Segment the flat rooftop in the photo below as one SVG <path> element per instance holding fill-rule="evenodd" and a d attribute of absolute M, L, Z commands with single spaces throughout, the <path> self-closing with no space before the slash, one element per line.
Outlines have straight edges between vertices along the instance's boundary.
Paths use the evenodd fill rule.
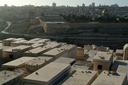
<path fill-rule="evenodd" d="M 83 61 L 79 61 L 75 62 L 72 66 L 72 68 L 73 70 L 78 69 L 84 69 L 89 70 L 92 66 L 93 68 L 93 63 L 91 63 Z"/>
<path fill-rule="evenodd" d="M 115 53 L 118 53 L 123 54 L 123 50 L 121 49 L 117 49 Z"/>
<path fill-rule="evenodd" d="M 53 62 L 62 63 L 69 64 L 73 65 L 71 64 L 74 63 L 76 60 L 72 58 L 61 57 L 57 59 Z"/>
<path fill-rule="evenodd" d="M 118 60 L 114 61 L 114 62 L 111 68 L 114 70 L 114 69 L 117 70 L 118 66 L 121 65 L 127 66 L 128 64 L 128 60 Z"/>
<path fill-rule="evenodd" d="M 112 54 L 108 52 L 98 52 L 94 57 L 93 61 L 98 62 L 109 62 L 112 57 Z"/>
<path fill-rule="evenodd" d="M 60 46 L 60 43 L 54 42 L 50 42 L 52 41 L 46 43 L 48 44 L 44 46 L 47 47 L 54 48 Z"/>
<path fill-rule="evenodd" d="M 21 45 L 19 46 L 8 49 L 7 49 L 3 51 L 9 52 L 13 52 L 14 50 L 19 51 L 29 48 L 31 48 L 31 46 Z"/>
<path fill-rule="evenodd" d="M 61 49 L 70 50 L 76 48 L 74 47 L 78 47 L 75 45 L 74 45 L 69 44 L 65 45 L 59 48 Z"/>
<path fill-rule="evenodd" d="M 55 48 L 53 49 L 42 54 L 42 55 L 47 56 L 49 56 L 56 57 L 68 51 L 64 49 Z"/>
<path fill-rule="evenodd" d="M 128 65 L 128 60 L 118 60 L 114 61 L 114 62 L 112 66 L 112 68 L 113 68 L 117 69 L 119 65 L 124 65 L 124 66 Z"/>
<path fill-rule="evenodd" d="M 32 53 L 36 54 L 41 52 L 45 52 L 47 50 L 51 48 L 39 47 L 38 47 L 33 49 L 32 49 L 25 52 L 26 53 Z"/>
<path fill-rule="evenodd" d="M 41 44 L 44 43 L 50 41 L 50 39 L 42 39 L 36 42 L 37 43 Z"/>
<path fill-rule="evenodd" d="M 90 50 L 85 53 L 91 55 L 95 55 L 100 51 L 95 50 Z"/>
<path fill-rule="evenodd" d="M 31 45 L 33 48 L 40 47 L 44 46 L 46 44 L 41 43 L 43 44 L 34 43 L 36 44 Z"/>
<path fill-rule="evenodd" d="M 15 44 L 27 42 L 27 40 L 17 40 L 19 41 L 11 42 L 11 43 Z"/>
<path fill-rule="evenodd" d="M 11 81 L 12 80 L 15 82 L 13 79 L 14 79 L 22 75 L 22 71 L 21 73 L 19 72 L 15 72 L 4 70 L 0 72 L 0 85 L 5 85 L 6 83 Z"/>
<path fill-rule="evenodd" d="M 125 73 L 127 74 L 127 81 L 128 79 L 128 66 L 119 65 L 117 70 L 117 74 L 118 72 Z"/>
<path fill-rule="evenodd" d="M 23 82 L 29 83 L 43 85 L 41 84 L 46 85 L 48 85 L 53 82 L 54 82 L 54 80 L 58 78 L 60 76 L 66 71 L 70 69 L 70 65 L 69 64 L 65 64 L 52 62 L 53 63 L 48 64 L 40 69 L 36 71 L 24 78 Z"/>
<path fill-rule="evenodd" d="M 49 57 L 41 56 L 39 57 L 37 57 L 33 59 L 26 62 L 25 64 L 27 65 L 34 66 L 41 65 L 53 60 L 53 57 Z"/>
<path fill-rule="evenodd" d="M 17 38 L 8 38 L 3 40 L 4 41 L 11 41 Z"/>
<path fill-rule="evenodd" d="M 17 59 L 4 64 L 1 66 L 18 66 L 26 62 L 35 58 L 36 57 L 22 57 Z"/>
<path fill-rule="evenodd" d="M 97 79 L 90 85 L 124 85 L 124 84 L 126 80 L 126 73 L 121 73 L 119 72 L 115 74 L 109 73 L 108 75 L 108 71 L 104 71 L 106 70 L 102 71 L 102 73 L 97 77 L 99 78 L 95 78 Z"/>
<path fill-rule="evenodd" d="M 97 76 L 97 71 L 87 70 L 83 69 L 85 70 L 81 69 L 76 69 L 78 70 L 73 71 L 72 75 L 71 73 L 70 76 L 68 76 L 61 81 L 60 82 L 60 83 L 56 85 L 90 85 L 90 84 Z"/>
<path fill-rule="evenodd" d="M 8 49 L 14 48 L 10 46 L 0 46 L 0 50 L 1 49 L 4 51 Z"/>

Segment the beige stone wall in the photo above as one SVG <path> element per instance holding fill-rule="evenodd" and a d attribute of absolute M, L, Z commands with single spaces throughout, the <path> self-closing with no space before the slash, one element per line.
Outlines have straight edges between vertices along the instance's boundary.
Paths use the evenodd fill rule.
<path fill-rule="evenodd" d="M 73 58 L 77 59 L 77 47 L 75 47 L 75 48 L 69 51 L 68 52 L 68 56 L 69 58 Z"/>
<path fill-rule="evenodd" d="M 1 43 L 5 46 L 10 46 L 11 42 L 12 41 L 4 41 Z"/>
<path fill-rule="evenodd" d="M 72 28 L 119 28 L 128 27 L 128 24 L 126 23 L 99 23 L 95 24 L 81 23 L 47 23 L 47 32 L 49 33 L 62 32 Z"/>

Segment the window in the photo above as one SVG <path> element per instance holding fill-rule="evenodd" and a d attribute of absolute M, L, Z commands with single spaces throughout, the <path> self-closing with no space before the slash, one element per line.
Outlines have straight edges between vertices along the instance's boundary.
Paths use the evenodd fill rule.
<path fill-rule="evenodd" d="M 98 70 L 102 70 L 102 65 L 98 65 Z"/>
<path fill-rule="evenodd" d="M 13 54 L 12 56 L 10 53 L 9 58 L 13 59 Z"/>

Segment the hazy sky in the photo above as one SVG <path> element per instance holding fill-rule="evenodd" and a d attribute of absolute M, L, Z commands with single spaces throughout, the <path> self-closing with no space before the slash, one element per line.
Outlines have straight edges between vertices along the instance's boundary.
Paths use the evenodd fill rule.
<path fill-rule="evenodd" d="M 105 3 L 105 5 L 118 4 L 120 6 L 128 6 L 128 0 L 0 0 L 0 6 L 4 6 L 2 5 L 6 4 L 10 6 L 12 5 L 19 6 L 32 4 L 33 5 L 40 5 L 38 6 L 43 5 L 50 5 L 51 6 L 54 1 L 57 5 L 58 6 L 62 5 L 66 5 L 73 6 L 82 5 L 83 2 L 86 6 L 87 6 L 93 2 L 95 2 L 96 6 L 98 6 L 100 4 L 104 5 Z"/>

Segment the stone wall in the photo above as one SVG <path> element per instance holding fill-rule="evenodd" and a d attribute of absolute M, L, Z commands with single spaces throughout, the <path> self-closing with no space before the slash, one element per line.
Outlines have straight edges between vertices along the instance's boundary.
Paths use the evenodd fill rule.
<path fill-rule="evenodd" d="M 98 23 L 94 24 L 88 23 L 47 23 L 47 32 L 49 33 L 62 32 L 72 28 L 121 28 L 128 27 L 128 24 L 126 23 Z"/>

